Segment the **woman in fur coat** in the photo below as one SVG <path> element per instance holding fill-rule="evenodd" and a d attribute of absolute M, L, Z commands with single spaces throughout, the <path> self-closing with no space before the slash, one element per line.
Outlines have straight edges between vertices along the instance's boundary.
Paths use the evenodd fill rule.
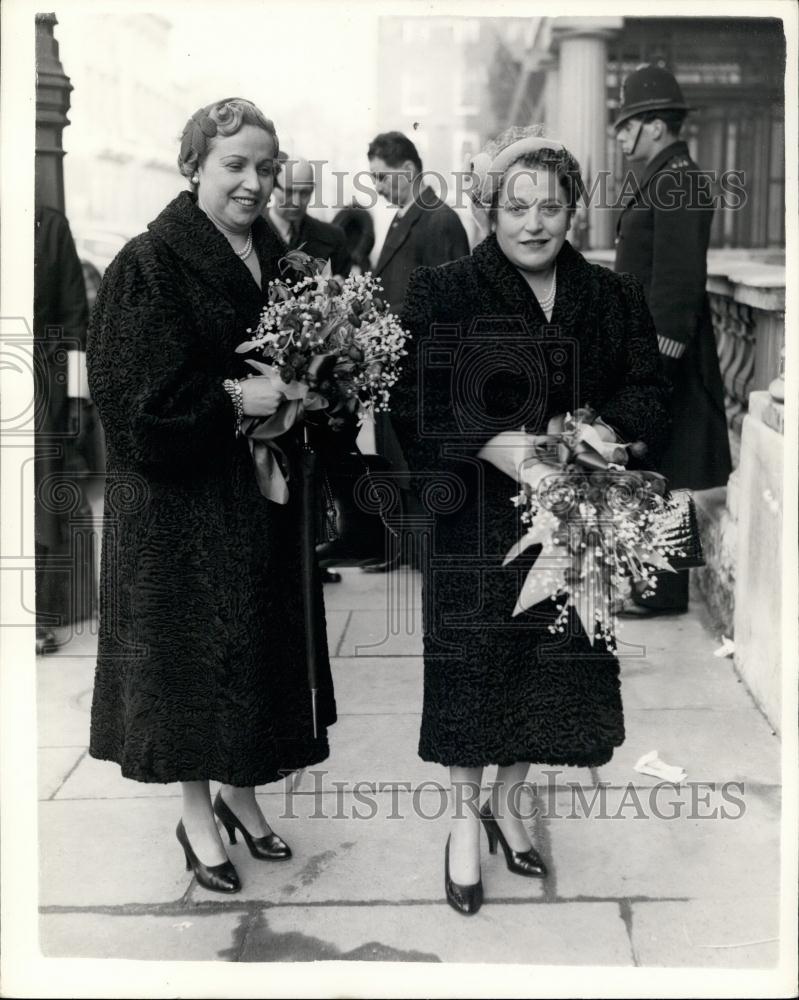
<path fill-rule="evenodd" d="M 314 738 L 307 678 L 300 568 L 300 513 L 295 490 L 285 506 L 266 499 L 259 491 L 246 438 L 238 433 L 242 417 L 271 415 L 282 399 L 266 377 L 251 377 L 236 348 L 256 324 L 283 249 L 260 216 L 274 184 L 279 145 L 273 124 L 249 101 L 230 99 L 202 108 L 186 123 L 178 162 L 192 189 L 179 194 L 141 234 L 125 246 L 106 273 L 92 317 L 88 347 L 90 387 L 104 426 L 108 447 L 100 635 L 92 711 L 90 754 L 120 764 L 124 776 L 143 782 L 181 782 L 184 809 L 176 832 L 188 865 L 204 887 L 234 893 L 241 886 L 214 821 L 219 816 L 233 843 L 237 829 L 255 858 L 282 861 L 292 852 L 271 829 L 255 800 L 254 788 L 328 757 L 327 728 L 336 718 L 325 636 L 321 586 L 318 580 L 319 735 Z M 290 434 L 280 441 L 289 456 L 298 445 Z M 212 805 L 208 781 L 222 783 Z"/>
<path fill-rule="evenodd" d="M 493 232 L 467 257 L 439 267 L 416 269 L 407 296 L 403 318 L 412 335 L 405 373 L 392 395 L 392 417 L 431 523 L 424 566 L 424 697 L 419 756 L 450 768 L 454 816 L 446 852 L 446 896 L 459 913 L 475 913 L 483 901 L 478 848 L 481 820 L 493 852 L 500 843 L 510 870 L 526 877 L 545 877 L 547 867 L 530 842 L 519 812 L 519 791 L 531 764 L 589 767 L 605 764 L 624 738 L 618 661 L 601 640 L 593 647 L 573 612 L 564 634 L 549 632 L 557 611 L 550 600 L 512 617 L 517 595 L 541 547 L 535 547 L 503 568 L 503 557 L 526 529 L 510 499 L 519 486 L 478 454 L 488 441 L 504 431 L 544 432 L 551 417 L 589 407 L 598 417 L 594 426 L 607 441 L 643 442 L 652 460 L 668 439 L 667 385 L 659 365 L 657 340 L 638 280 L 588 263 L 565 239 L 583 187 L 576 161 L 561 144 L 515 127 L 490 144 L 475 164 L 475 198 L 488 214 Z M 492 798 L 476 811 L 484 766 L 499 766 Z"/>

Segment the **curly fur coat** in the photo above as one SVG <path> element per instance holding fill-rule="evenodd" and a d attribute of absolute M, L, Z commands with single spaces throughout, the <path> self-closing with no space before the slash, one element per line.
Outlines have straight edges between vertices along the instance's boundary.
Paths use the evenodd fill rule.
<path fill-rule="evenodd" d="M 90 754 L 119 763 L 125 776 L 147 782 L 211 779 L 246 787 L 278 780 L 283 773 L 324 760 L 329 755 L 326 728 L 336 717 L 325 635 L 321 583 L 317 580 L 321 732 L 314 740 L 306 669 L 297 496 L 284 507 L 266 500 L 257 488 L 246 438 L 235 438 L 234 411 L 221 381 L 242 376 L 249 370 L 234 350 L 257 320 L 265 298 L 247 269 L 187 191 L 179 195 L 142 234 L 126 245 L 107 271 L 93 312 L 88 345 L 89 384 L 106 432 L 108 449 L 99 648 L 92 708 Z M 252 229 L 264 287 L 276 274 L 283 248 L 260 218 Z"/>
<path fill-rule="evenodd" d="M 413 336 L 404 373 L 392 397 L 392 416 L 423 504 L 430 516 L 424 570 L 424 703 L 419 752 L 423 759 L 449 765 L 472 766 L 521 762 L 586 766 L 604 764 L 624 737 L 618 661 L 601 642 L 593 649 L 575 616 L 564 635 L 552 636 L 547 627 L 556 615 L 550 601 L 512 618 L 515 601 L 537 548 L 503 568 L 502 558 L 521 533 L 519 514 L 509 499 L 518 490 L 509 478 L 476 457 L 483 444 L 501 430 L 543 431 L 550 416 L 590 404 L 626 441 L 643 440 L 649 447 L 648 461 L 654 460 L 669 436 L 668 385 L 660 368 L 657 339 L 638 280 L 590 264 L 566 242 L 557 259 L 557 298 L 549 323 L 526 282 L 490 235 L 470 256 L 439 267 L 416 270 L 405 302 L 404 321 Z"/>

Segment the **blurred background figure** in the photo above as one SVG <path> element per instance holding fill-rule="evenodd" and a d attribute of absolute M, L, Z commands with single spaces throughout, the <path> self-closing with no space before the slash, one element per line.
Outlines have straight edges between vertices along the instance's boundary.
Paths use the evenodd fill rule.
<path fill-rule="evenodd" d="M 59 644 L 52 629 L 94 612 L 94 593 L 91 557 L 79 568 L 73 559 L 77 554 L 70 521 L 77 514 L 92 515 L 81 492 L 72 509 L 65 510 L 62 500 L 65 479 L 75 472 L 86 471 L 92 460 L 83 417 L 89 406 L 85 375 L 85 353 L 88 310 L 83 271 L 65 215 L 56 209 L 39 203 L 35 209 L 34 282 L 35 427 L 35 505 L 37 653 L 52 652 Z M 81 580 L 89 584 L 81 602 L 74 586 Z M 88 582 L 80 570 L 89 570 Z M 85 540 L 91 544 L 91 532 Z"/>
<path fill-rule="evenodd" d="M 350 260 L 344 235 L 338 227 L 320 220 L 308 214 L 308 208 L 314 192 L 315 182 L 312 163 L 304 159 L 281 156 L 282 168 L 277 178 L 271 201 L 265 214 L 267 221 L 289 250 L 301 249 L 310 256 L 330 261 L 333 273 L 345 277 L 350 271 Z"/>
<path fill-rule="evenodd" d="M 378 134 L 368 147 L 369 166 L 378 194 L 398 208 L 382 247 L 374 272 L 381 279 L 392 311 L 399 314 L 402 309 L 411 273 L 419 266 L 436 266 L 470 254 L 467 233 L 454 210 L 444 203 L 424 181 L 422 161 L 414 143 L 399 131 Z"/>
<path fill-rule="evenodd" d="M 419 266 L 435 266 L 469 255 L 469 243 L 466 231 L 456 212 L 441 200 L 424 181 L 422 160 L 414 143 L 400 131 L 377 134 L 368 147 L 369 166 L 377 192 L 397 209 L 381 249 L 374 273 L 382 280 L 391 311 L 401 314 L 411 273 Z M 407 486 L 408 467 L 392 426 L 389 414 L 378 414 L 374 422 L 374 451 L 386 460 L 392 473 L 402 473 L 401 501 L 403 509 L 409 512 L 416 510 L 416 501 Z M 390 545 L 385 559 L 363 566 L 364 572 L 383 572 L 398 566 L 402 555 L 395 545 Z M 366 433 L 358 439 L 363 452 L 372 445 Z"/>
<path fill-rule="evenodd" d="M 340 209 L 332 220 L 332 224 L 340 228 L 344 233 L 347 249 L 351 262 L 351 273 L 363 273 L 371 269 L 371 254 L 375 244 L 375 228 L 370 212 L 354 201 L 351 206 Z"/>
<path fill-rule="evenodd" d="M 641 280 L 658 336 L 661 361 L 673 386 L 671 442 L 659 466 L 672 488 L 708 489 L 726 484 L 732 468 L 720 366 L 706 286 L 708 249 L 713 215 L 713 192 L 690 155 L 680 133 L 688 108 L 676 78 L 664 68 L 647 65 L 630 74 L 624 82 L 622 104 L 614 128 L 626 159 L 644 165 L 637 190 L 626 203 L 617 225 L 615 270 L 634 274 Z M 633 603 L 622 614 L 636 616 L 686 612 L 689 599 L 689 570 L 660 574 L 654 595 L 646 599 L 633 589 Z"/>
<path fill-rule="evenodd" d="M 329 261 L 334 274 L 345 278 L 350 273 L 351 262 L 345 235 L 340 228 L 309 215 L 308 210 L 315 188 L 313 165 L 304 158 L 295 158 L 282 151 L 278 156 L 282 166 L 276 180 L 271 200 L 263 215 L 270 227 L 288 250 L 301 250 L 313 257 Z M 339 465 L 349 468 L 357 457 L 352 455 L 353 446 L 352 435 L 343 438 L 339 435 L 332 435 L 330 446 L 341 452 Z M 340 503 L 342 492 L 338 480 L 342 472 L 328 473 L 337 500 L 340 521 L 342 517 Z M 323 582 L 334 583 L 342 581 L 340 574 L 331 571 L 323 560 L 321 568 Z M 363 472 L 359 464 L 357 468 L 358 477 Z"/>

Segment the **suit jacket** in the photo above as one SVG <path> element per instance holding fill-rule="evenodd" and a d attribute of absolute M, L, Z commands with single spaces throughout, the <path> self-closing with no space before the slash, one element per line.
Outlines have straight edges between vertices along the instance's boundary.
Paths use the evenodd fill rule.
<path fill-rule="evenodd" d="M 351 262 L 344 233 L 336 226 L 324 222 L 306 214 L 301 221 L 296 238 L 287 244 L 278 233 L 271 220 L 267 217 L 270 226 L 288 249 L 300 249 L 311 256 L 329 260 L 334 274 L 346 277 L 351 267 Z"/>
<path fill-rule="evenodd" d="M 708 179 L 690 157 L 686 143 L 678 140 L 667 147 L 646 166 L 637 188 L 627 202 L 617 224 L 616 270 L 634 274 L 642 282 L 647 303 L 654 319 L 660 351 L 667 364 L 674 387 L 672 439 L 661 468 L 673 485 L 704 489 L 726 484 L 731 464 L 721 376 L 708 298 L 705 290 L 707 273 L 706 259 L 713 213 L 713 193 Z"/>
<path fill-rule="evenodd" d="M 402 308 L 411 273 L 419 266 L 433 267 L 469 255 L 469 247 L 467 234 L 456 213 L 435 195 L 431 188 L 422 185 L 415 201 L 402 217 L 394 218 L 381 251 L 374 273 L 381 278 L 392 312 L 399 313 Z"/>

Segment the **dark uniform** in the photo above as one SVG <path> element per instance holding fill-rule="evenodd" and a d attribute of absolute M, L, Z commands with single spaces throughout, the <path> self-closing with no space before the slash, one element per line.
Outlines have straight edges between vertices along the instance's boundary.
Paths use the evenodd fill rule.
<path fill-rule="evenodd" d="M 713 208 L 701 206 L 702 198 L 709 202 L 711 196 L 697 165 L 690 159 L 686 143 L 678 140 L 662 151 L 645 168 L 638 195 L 631 198 L 618 221 L 615 270 L 635 274 L 643 284 L 647 302 L 654 319 L 661 353 L 674 387 L 672 441 L 660 467 L 673 487 L 687 487 L 699 490 L 725 485 L 732 469 L 719 363 L 706 289 L 706 258 Z"/>
<path fill-rule="evenodd" d="M 634 274 L 642 282 L 647 303 L 653 316 L 663 362 L 673 386 L 672 406 L 673 426 L 671 442 L 658 467 L 673 488 L 685 487 L 700 490 L 726 485 L 732 468 L 720 370 L 706 287 L 707 267 L 706 258 L 713 212 L 713 192 L 708 174 L 703 174 L 691 158 L 685 141 L 674 141 L 647 163 L 635 192 L 627 200 L 617 225 L 615 269 Z M 656 596 L 636 601 L 654 608 L 676 608 L 687 605 L 688 583 L 686 570 L 676 577 L 672 574 L 659 575 Z M 651 74 L 657 83 L 654 69 L 648 68 L 638 75 Z"/>

